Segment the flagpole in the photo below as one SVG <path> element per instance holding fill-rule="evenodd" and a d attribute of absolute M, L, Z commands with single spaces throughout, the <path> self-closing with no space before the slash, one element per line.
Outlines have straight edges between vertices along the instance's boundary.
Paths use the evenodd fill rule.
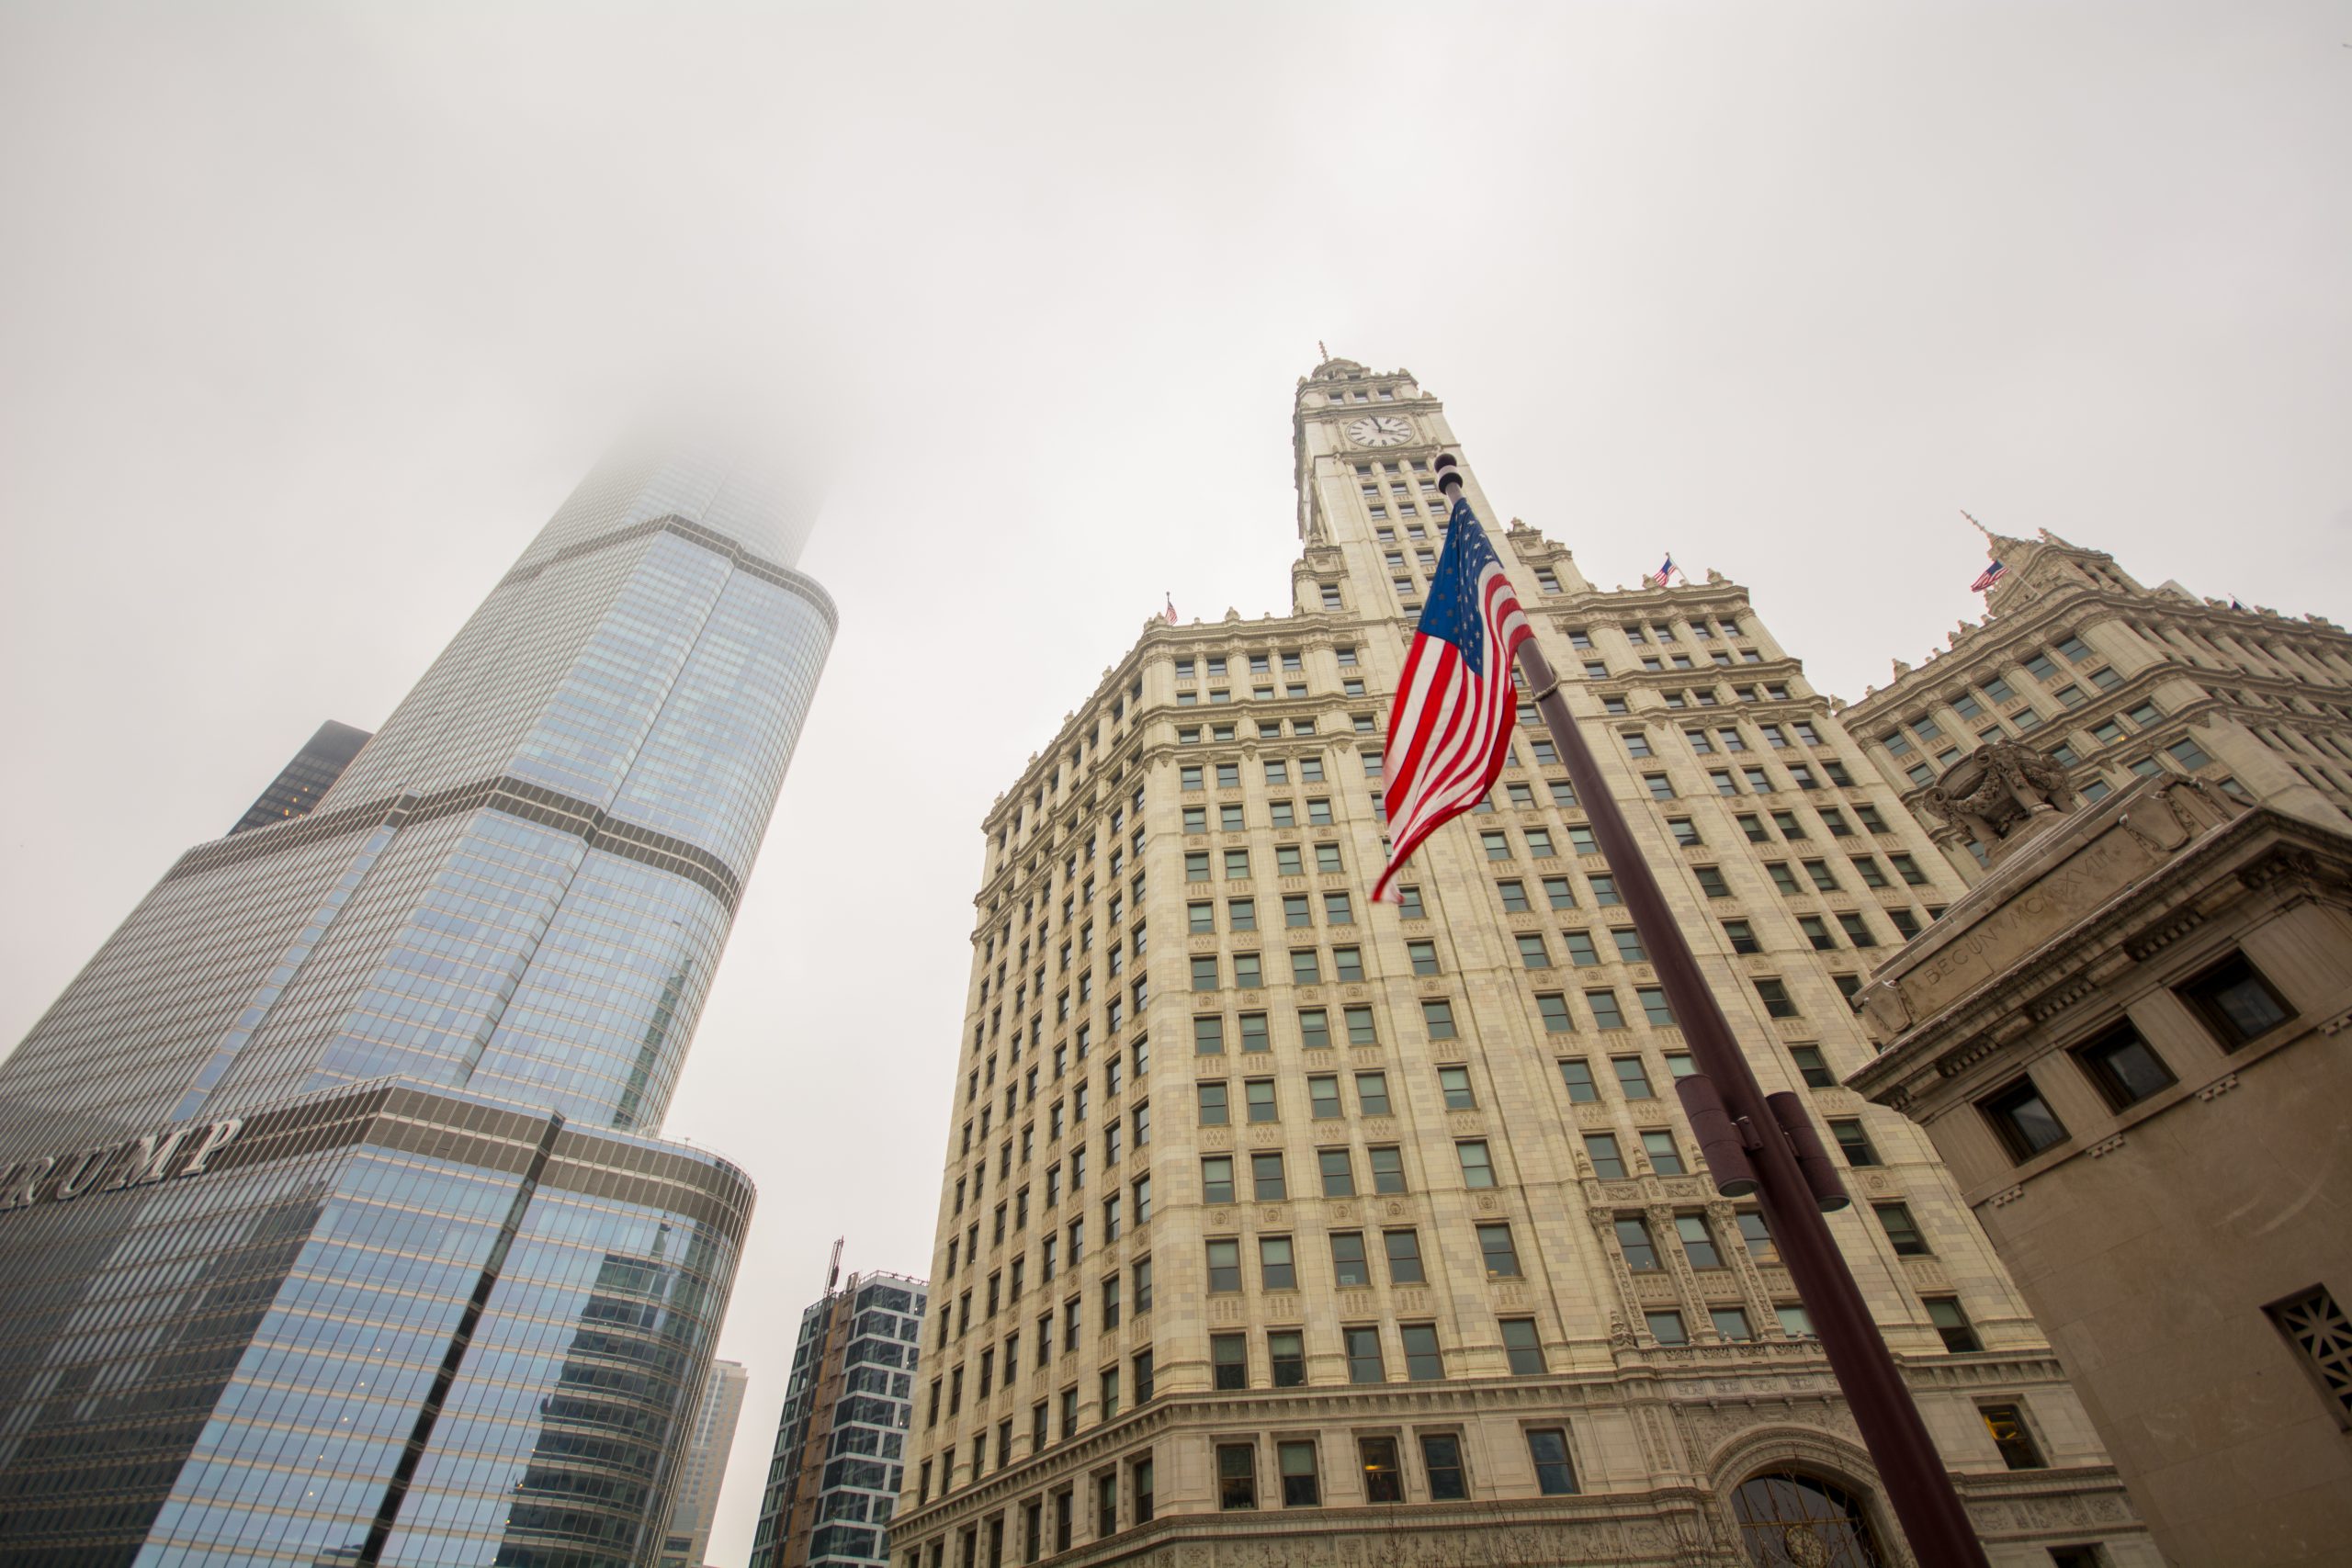
<path fill-rule="evenodd" d="M 1987 1568 L 1987 1560 L 1928 1433 L 1822 1214 L 1849 1201 L 1802 1101 L 1792 1093 L 1768 1097 L 1758 1083 L 1559 690 L 1558 679 L 1532 637 L 1519 648 L 1519 664 L 1664 990 L 1698 1071 L 1676 1084 L 1719 1191 L 1732 1197 L 1754 1193 L 1920 1568 Z M 1433 464 L 1450 503 L 1461 498 L 1463 480 L 1455 457 L 1442 454 Z"/>

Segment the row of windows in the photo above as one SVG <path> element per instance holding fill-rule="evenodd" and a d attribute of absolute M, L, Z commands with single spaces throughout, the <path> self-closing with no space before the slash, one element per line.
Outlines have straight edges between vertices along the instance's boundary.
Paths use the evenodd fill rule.
<path fill-rule="evenodd" d="M 1781 793 L 1781 787 L 1766 767 L 1751 765 L 1734 768 L 1707 769 L 1706 777 L 1714 795 L 1731 797 L 1746 794 L 1760 795 Z M 1839 762 L 1825 762 L 1822 775 L 1817 776 L 1809 763 L 1790 763 L 1785 765 L 1790 784 L 1797 790 L 1810 792 L 1821 790 L 1826 783 L 1842 787 L 1852 787 L 1851 774 Z M 1664 801 L 1679 798 L 1671 775 L 1662 772 L 1653 772 L 1641 774 L 1645 792 L 1652 800 Z"/>
<path fill-rule="evenodd" d="M 1694 656 L 1681 652 L 1668 655 L 1636 655 L 1639 671 L 1643 672 L 1693 671 L 1702 667 Z M 1766 661 L 1766 655 L 1752 647 L 1743 647 L 1736 649 L 1715 649 L 1706 655 L 1707 662 L 1718 668 L 1730 669 L 1738 664 L 1759 664 Z M 1590 680 L 1609 680 L 1614 674 L 1605 661 L 1599 660 L 1580 660 L 1584 674 Z"/>
<path fill-rule="evenodd" d="M 2236 1051 L 2296 1016 L 2281 994 L 2243 954 L 2234 954 L 2177 988 L 2176 992 L 2226 1051 Z M 2093 1085 L 2110 1110 L 2120 1111 L 2172 1086 L 2177 1078 L 2163 1058 L 2129 1023 L 2120 1023 L 2064 1053 Z M 2071 1135 L 2028 1072 L 1979 1101 L 1977 1105 L 2015 1162 L 2021 1163 L 2062 1143 Z"/>
<path fill-rule="evenodd" d="M 1284 844 L 1274 846 L 1273 871 L 1277 876 L 1301 876 L 1306 874 L 1306 856 L 1312 852 L 1315 871 L 1320 874 L 1343 874 L 1345 867 L 1338 842 L 1322 842 L 1308 846 Z M 1252 850 L 1238 847 L 1225 849 L 1217 862 L 1226 881 L 1250 880 L 1252 875 Z M 1190 851 L 1185 853 L 1185 880 L 1189 883 L 1204 883 L 1211 880 L 1212 851 Z"/>
<path fill-rule="evenodd" d="M 1737 725 L 1722 725 L 1712 728 L 1687 728 L 1681 733 L 1693 754 L 1740 753 L 1751 750 L 1744 731 Z M 1755 728 L 1770 749 L 1788 750 L 1795 743 L 1815 748 L 1824 743 L 1810 721 L 1793 720 L 1785 727 L 1779 723 L 1758 722 Z M 1620 732 L 1630 756 L 1642 759 L 1653 755 L 1645 730 L 1631 729 Z"/>
<path fill-rule="evenodd" d="M 1219 1441 L 1215 1451 L 1217 1506 L 1222 1511 L 1320 1507 L 1325 1501 L 1323 1438 L 1307 1435 Z M 1408 1435 L 1391 1431 L 1355 1435 L 1352 1471 L 1365 1504 L 1462 1501 L 1474 1495 L 1458 1427 L 1409 1433 L 1419 1472 L 1409 1480 L 1400 1455 Z M 955 1568 L 1004 1568 L 1013 1549 L 1027 1564 L 1074 1549 L 1078 1528 L 1078 1489 L 1074 1485 L 1025 1502 L 1019 1509 L 1020 1540 L 1007 1540 L 1008 1517 L 1001 1513 L 961 1532 Z M 1090 1477 L 1095 1539 L 1106 1539 L 1121 1530 L 1122 1475 L 1125 1478 L 1128 1529 L 1149 1523 L 1156 1514 L 1156 1464 L 1149 1451 L 1097 1471 Z M 1522 1427 L 1533 1483 L 1542 1495 L 1571 1495 L 1579 1490 L 1565 1425 Z M 928 1568 L 947 1568 L 944 1537 L 929 1543 Z M 930 1496 L 930 1466 L 926 1461 L 917 1484 L 918 1503 Z M 946 1487 L 954 1484 L 952 1449 L 945 1465 Z"/>
<path fill-rule="evenodd" d="M 1271 676 L 1278 668 L 1284 674 L 1304 672 L 1304 653 L 1297 649 L 1283 649 L 1277 652 L 1251 652 L 1234 661 L 1221 654 L 1196 656 L 1178 656 L 1173 662 L 1173 673 L 1178 680 L 1194 680 L 1197 670 L 1210 679 L 1225 678 L 1233 663 L 1239 663 L 1251 676 Z M 1358 666 L 1358 649 L 1351 645 L 1340 645 L 1334 649 L 1337 664 L 1345 669 Z"/>
<path fill-rule="evenodd" d="M 1308 687 L 1302 681 L 1284 683 L 1278 694 L 1285 700 L 1300 700 L 1309 696 Z M 1232 690 L 1223 687 L 1211 687 L 1205 693 L 1207 705 L 1227 705 L 1234 702 Z M 1342 681 L 1342 695 L 1362 698 L 1367 692 L 1362 678 L 1349 677 Z M 1202 694 L 1187 689 L 1177 692 L 1176 705 L 1181 708 L 1201 705 Z M 1277 689 L 1271 684 L 1250 688 L 1252 700 L 1268 701 L 1277 697 Z M 1278 721 L 1261 721 L 1258 728 L 1261 735 L 1279 735 L 1281 731 Z M 1311 722 L 1295 733 L 1312 734 L 1316 731 Z"/>
<path fill-rule="evenodd" d="M 1238 725 L 1229 722 L 1211 725 L 1205 729 L 1197 726 L 1180 727 L 1176 732 L 1177 743 L 1184 745 L 1202 744 L 1204 734 L 1210 743 L 1233 743 L 1238 739 Z M 1254 721 L 1254 735 L 1260 739 L 1277 739 L 1285 733 L 1283 721 L 1277 718 L 1261 718 Z M 1295 737 L 1312 737 L 1317 734 L 1317 720 L 1311 716 L 1299 716 L 1289 721 L 1288 733 Z M 1315 763 L 1315 771 L 1310 773 L 1302 768 L 1301 782 L 1318 782 L 1321 777 L 1319 759 L 1307 759 Z"/>
<path fill-rule="evenodd" d="M 1721 695 L 1714 688 L 1703 687 L 1688 689 L 1666 689 L 1659 694 L 1668 709 L 1722 706 Z M 1734 699 L 1745 703 L 1770 702 L 1784 703 L 1792 700 L 1789 687 L 1783 682 L 1769 682 L 1762 685 L 1744 685 L 1731 687 Z M 1601 695 L 1602 713 L 1612 717 L 1632 713 L 1630 694 L 1611 693 Z M 1606 667 L 1596 662 L 1586 662 L 1583 672 L 1589 679 L 1599 680 L 1610 678 Z"/>
<path fill-rule="evenodd" d="M 1639 645 L 1654 642 L 1660 645 L 1671 645 L 1679 640 L 1674 625 L 1665 622 L 1644 623 L 1633 620 L 1617 627 L 1629 644 Z M 1712 624 L 1704 615 L 1693 615 L 1687 624 L 1694 637 L 1702 640 L 1710 640 L 1718 634 L 1730 639 L 1750 636 L 1734 618 L 1724 615 Z M 1572 647 L 1581 650 L 1589 650 L 1594 647 L 1589 628 L 1569 628 L 1566 635 Z"/>
<path fill-rule="evenodd" d="M 1225 1016 L 1216 1013 L 1196 1014 L 1193 1022 L 1195 1056 L 1223 1055 L 1227 1042 Z M 1298 1009 L 1297 1019 L 1302 1045 L 1307 1049 L 1327 1049 L 1334 1043 L 1329 1010 L 1323 1008 Z M 1419 1000 L 1427 1037 L 1433 1040 L 1456 1038 L 1456 1025 L 1451 998 L 1425 998 Z M 1348 1043 L 1352 1045 L 1379 1044 L 1372 1007 L 1351 1004 L 1340 1009 Z M 1266 1013 L 1253 1011 L 1238 1014 L 1238 1039 L 1244 1054 L 1271 1050 Z"/>

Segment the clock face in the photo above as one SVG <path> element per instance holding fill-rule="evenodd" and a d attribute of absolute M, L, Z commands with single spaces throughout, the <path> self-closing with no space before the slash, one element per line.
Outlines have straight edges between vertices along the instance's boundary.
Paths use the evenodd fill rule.
<path fill-rule="evenodd" d="M 1356 419 L 1345 426 L 1345 433 L 1357 445 L 1369 446 L 1393 446 L 1408 441 L 1412 434 L 1410 425 L 1400 416 L 1383 414 Z"/>

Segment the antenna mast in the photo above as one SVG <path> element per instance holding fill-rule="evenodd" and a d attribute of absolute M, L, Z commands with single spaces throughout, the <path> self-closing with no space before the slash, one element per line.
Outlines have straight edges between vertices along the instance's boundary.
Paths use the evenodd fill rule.
<path fill-rule="evenodd" d="M 837 1238 L 832 1247 L 825 1290 L 829 1295 L 835 1290 L 840 1277 L 840 1266 L 846 1235 Z"/>

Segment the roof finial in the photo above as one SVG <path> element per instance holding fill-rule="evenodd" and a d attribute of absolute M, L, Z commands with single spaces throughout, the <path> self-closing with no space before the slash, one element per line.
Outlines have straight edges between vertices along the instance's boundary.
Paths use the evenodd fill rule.
<path fill-rule="evenodd" d="M 1322 340 L 1317 340 L 1319 361 L 1328 361 L 1330 357 Z"/>
<path fill-rule="evenodd" d="M 1963 508 L 1961 514 L 1987 539 L 1988 547 L 1995 544 L 1996 538 L 1985 526 Z"/>

